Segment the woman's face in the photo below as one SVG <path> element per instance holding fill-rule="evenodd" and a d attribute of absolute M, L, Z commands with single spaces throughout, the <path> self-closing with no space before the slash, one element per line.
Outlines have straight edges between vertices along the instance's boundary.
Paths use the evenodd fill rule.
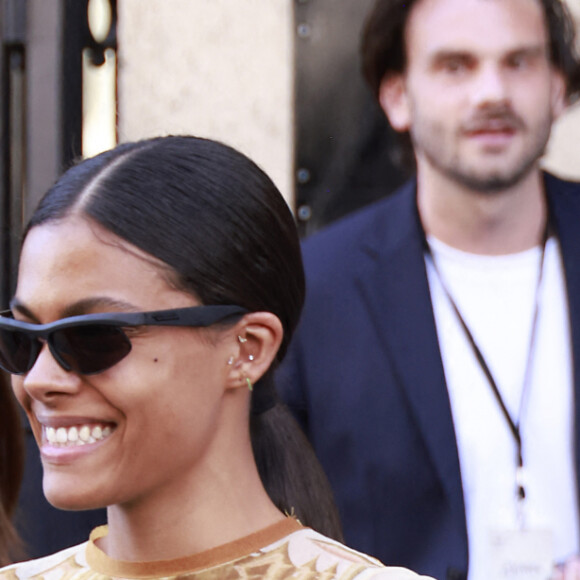
<path fill-rule="evenodd" d="M 83 376 L 60 368 L 45 344 L 32 370 L 25 375 L 13 377 L 13 388 L 20 403 L 26 411 L 42 455 L 45 496 L 55 506 L 67 509 L 84 509 L 115 504 L 129 505 L 157 493 L 170 493 L 171 486 L 190 480 L 207 458 L 223 418 L 221 411 L 227 379 L 228 361 L 235 339 L 234 330 L 167 327 L 141 327 L 126 330 L 132 344 L 132 351 L 116 365 L 97 375 Z M 17 319 L 39 324 L 51 322 L 68 316 L 102 312 L 151 311 L 196 305 L 196 298 L 170 287 L 151 257 L 95 224 L 76 216 L 62 221 L 32 228 L 24 243 L 13 310 Z"/>

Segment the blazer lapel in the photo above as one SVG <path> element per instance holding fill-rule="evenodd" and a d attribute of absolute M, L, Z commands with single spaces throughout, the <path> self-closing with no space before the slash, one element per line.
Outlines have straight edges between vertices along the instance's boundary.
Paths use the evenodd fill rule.
<path fill-rule="evenodd" d="M 360 292 L 377 326 L 384 350 L 399 378 L 400 388 L 404 390 L 414 414 L 417 425 L 424 439 L 451 506 L 466 535 L 463 496 L 457 448 L 449 400 L 438 343 L 423 254 L 423 236 L 416 208 L 415 183 L 406 186 L 378 211 L 374 224 L 374 230 L 362 248 L 362 257 L 359 264 L 360 274 L 357 281 Z"/>
<path fill-rule="evenodd" d="M 546 173 L 545 183 L 552 223 L 558 237 L 562 254 L 566 282 L 572 343 L 575 416 L 576 466 L 576 472 L 580 474 L 580 437 L 578 421 L 580 414 L 580 374 L 578 366 L 580 361 L 580 187 L 576 184 L 559 181 Z"/>

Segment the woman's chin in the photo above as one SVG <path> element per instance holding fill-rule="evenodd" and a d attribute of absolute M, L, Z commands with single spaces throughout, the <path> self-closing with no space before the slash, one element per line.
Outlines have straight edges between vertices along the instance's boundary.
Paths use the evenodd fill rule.
<path fill-rule="evenodd" d="M 45 477 L 43 484 L 43 488 L 44 494 L 48 502 L 54 507 L 62 510 L 71 511 L 79 511 L 96 509 L 104 507 L 102 503 L 98 501 L 95 494 L 82 489 L 73 489 L 68 485 L 60 485 L 56 482 L 50 481 Z"/>

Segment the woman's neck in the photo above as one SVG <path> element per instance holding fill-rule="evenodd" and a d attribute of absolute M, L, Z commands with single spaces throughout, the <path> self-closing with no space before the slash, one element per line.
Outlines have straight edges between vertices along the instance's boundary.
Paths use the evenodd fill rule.
<path fill-rule="evenodd" d="M 237 462 L 242 468 L 237 470 L 236 465 L 208 465 L 211 476 L 181 478 L 172 485 L 149 495 L 146 499 L 134 501 L 131 505 L 115 505 L 108 508 L 109 534 L 98 541 L 99 548 L 114 559 L 132 561 L 149 561 L 173 559 L 201 552 L 243 537 L 266 527 L 284 518 L 283 514 L 275 507 L 263 487 L 252 457 Z"/>

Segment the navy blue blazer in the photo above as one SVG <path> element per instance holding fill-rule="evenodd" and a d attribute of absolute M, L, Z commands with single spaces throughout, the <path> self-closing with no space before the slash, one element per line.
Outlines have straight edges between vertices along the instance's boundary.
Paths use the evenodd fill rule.
<path fill-rule="evenodd" d="M 302 318 L 287 357 L 278 374 L 278 388 L 306 432 L 331 482 L 343 521 L 346 543 L 373 555 L 389 565 L 401 565 L 442 580 L 465 578 L 468 565 L 467 533 L 459 462 L 452 417 L 438 342 L 423 255 L 422 234 L 416 210 L 415 183 L 408 183 L 393 195 L 346 218 L 306 240 L 303 250 L 307 280 L 307 296 Z M 577 366 L 580 356 L 580 185 L 545 175 L 545 183 L 553 222 L 562 248 L 567 284 L 575 363 L 576 417 L 580 409 L 580 386 Z"/>

